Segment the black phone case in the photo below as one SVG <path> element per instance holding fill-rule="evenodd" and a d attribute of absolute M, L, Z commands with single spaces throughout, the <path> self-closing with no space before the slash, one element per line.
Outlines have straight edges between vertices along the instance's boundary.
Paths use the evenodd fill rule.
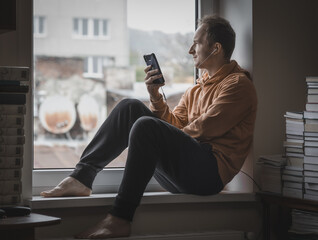
<path fill-rule="evenodd" d="M 150 53 L 152 54 L 144 55 L 144 59 L 148 67 L 150 64 L 152 67 L 152 69 L 157 69 L 159 70 L 157 74 L 156 75 L 162 74 L 159 64 L 156 57 L 154 53 Z M 153 83 L 157 84 L 161 84 L 165 82 L 164 78 L 162 76 L 161 78 L 154 80 Z"/>

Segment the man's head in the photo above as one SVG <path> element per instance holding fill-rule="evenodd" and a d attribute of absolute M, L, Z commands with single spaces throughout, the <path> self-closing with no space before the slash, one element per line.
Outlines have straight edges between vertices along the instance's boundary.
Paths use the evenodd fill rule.
<path fill-rule="evenodd" d="M 221 44 L 224 51 L 224 57 L 229 60 L 230 59 L 234 49 L 235 45 L 235 41 L 236 35 L 233 29 L 228 21 L 220 17 L 214 16 L 206 16 L 200 20 L 199 21 L 199 26 L 204 25 L 207 33 L 207 36 L 206 36 L 209 46 L 213 46 L 217 42 Z"/>
<path fill-rule="evenodd" d="M 201 68 L 206 68 L 207 66 L 212 64 L 213 59 L 213 55 L 215 61 L 217 56 L 218 60 L 223 60 L 229 61 L 233 52 L 235 45 L 235 33 L 233 29 L 227 20 L 217 16 L 207 16 L 199 20 L 198 30 L 196 30 L 192 45 L 189 51 L 189 53 L 193 55 L 196 67 Z"/>

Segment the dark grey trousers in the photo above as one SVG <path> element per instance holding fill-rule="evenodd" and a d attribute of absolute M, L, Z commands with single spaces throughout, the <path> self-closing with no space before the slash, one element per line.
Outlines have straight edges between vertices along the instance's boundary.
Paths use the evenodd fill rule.
<path fill-rule="evenodd" d="M 172 193 L 184 193 L 200 195 L 210 195 L 218 193 L 224 188 L 218 172 L 217 162 L 212 152 L 212 148 L 209 144 L 201 143 L 170 124 L 155 117 L 151 111 L 140 101 L 133 99 L 125 99 L 120 102 L 109 115 L 83 153 L 79 162 L 71 175 L 88 187 L 92 189 L 92 185 L 97 173 L 114 159 L 128 146 L 128 155 L 123 178 L 119 190 L 118 194 L 112 207 L 110 213 L 116 216 L 132 221 L 135 211 L 139 204 L 145 189 L 152 176 L 154 176 L 161 186 Z"/>

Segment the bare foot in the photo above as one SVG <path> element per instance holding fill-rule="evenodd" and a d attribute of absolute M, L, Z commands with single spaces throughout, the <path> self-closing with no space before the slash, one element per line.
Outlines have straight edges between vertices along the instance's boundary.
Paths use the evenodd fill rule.
<path fill-rule="evenodd" d="M 80 239 L 104 239 L 120 237 L 126 237 L 130 236 L 131 230 L 131 223 L 128 221 L 124 219 L 116 217 L 110 214 L 108 214 L 105 219 L 104 219 L 96 225 L 81 233 L 75 236 L 75 238 Z"/>
<path fill-rule="evenodd" d="M 54 188 L 50 190 L 41 192 L 40 195 L 44 197 L 52 197 L 71 196 L 89 196 L 92 192 L 90 188 L 87 187 L 83 184 L 74 178 L 72 177 L 68 177 L 63 180 Z"/>

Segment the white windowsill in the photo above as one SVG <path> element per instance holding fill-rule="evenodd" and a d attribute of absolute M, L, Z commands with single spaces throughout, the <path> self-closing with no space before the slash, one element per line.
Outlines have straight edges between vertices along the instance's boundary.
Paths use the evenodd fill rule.
<path fill-rule="evenodd" d="M 207 196 L 200 196 L 184 194 L 173 194 L 166 192 L 146 192 L 142 199 L 141 204 L 157 204 L 180 203 L 198 203 L 237 202 L 255 202 L 256 200 L 255 193 L 250 193 L 227 191 L 223 191 L 217 195 Z M 82 207 L 89 207 L 104 206 L 111 205 L 116 197 L 116 193 L 111 193 L 107 194 L 93 194 L 88 197 L 66 197 L 48 198 L 44 198 L 40 196 L 35 196 L 31 199 L 27 200 L 27 204 L 33 209 L 46 209 L 59 208 Z"/>

